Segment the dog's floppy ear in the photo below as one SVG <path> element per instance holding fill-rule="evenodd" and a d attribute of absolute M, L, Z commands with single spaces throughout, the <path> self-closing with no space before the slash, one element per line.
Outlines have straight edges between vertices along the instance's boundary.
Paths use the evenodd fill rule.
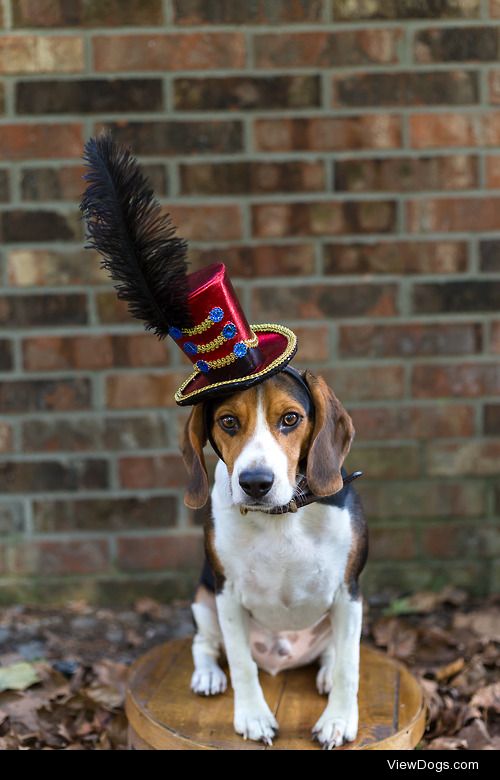
<path fill-rule="evenodd" d="M 194 405 L 185 426 L 182 447 L 182 454 L 184 462 L 189 474 L 189 481 L 184 498 L 185 505 L 193 509 L 201 508 L 207 502 L 209 493 L 208 476 L 204 457 L 203 448 L 207 441 L 207 433 L 205 427 L 203 409 L 203 402 Z"/>
<path fill-rule="evenodd" d="M 349 451 L 355 432 L 351 418 L 343 406 L 321 376 L 316 377 L 309 371 L 305 371 L 304 378 L 310 390 L 313 399 L 315 411 L 315 420 L 307 458 L 306 476 L 309 487 L 313 493 L 319 496 L 327 496 L 338 492 L 343 486 L 341 467 Z"/>

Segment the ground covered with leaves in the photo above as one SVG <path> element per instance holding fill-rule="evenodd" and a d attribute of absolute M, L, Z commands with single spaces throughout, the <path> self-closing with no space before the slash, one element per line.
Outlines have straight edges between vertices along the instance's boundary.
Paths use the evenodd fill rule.
<path fill-rule="evenodd" d="M 102 750 L 126 748 L 126 722 L 123 709 L 127 672 L 132 661 L 155 644 L 192 633 L 193 628 L 189 604 L 180 602 L 167 607 L 145 597 L 137 601 L 133 609 L 125 610 L 91 607 L 81 602 L 71 603 L 64 609 L 13 607 L 0 610 L 0 749 L 39 749 Z M 428 702 L 428 726 L 420 748 L 428 750 L 500 749 L 500 598 L 475 603 L 459 590 L 446 589 L 440 593 L 420 593 L 393 601 L 376 600 L 366 607 L 364 641 L 374 645 L 406 663 L 422 682 Z"/>

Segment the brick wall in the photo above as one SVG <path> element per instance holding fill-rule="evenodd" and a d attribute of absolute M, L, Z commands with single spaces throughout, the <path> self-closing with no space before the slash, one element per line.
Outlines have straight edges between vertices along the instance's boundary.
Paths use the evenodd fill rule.
<path fill-rule="evenodd" d="M 367 472 L 360 484 L 373 533 L 366 589 L 437 587 L 449 581 L 482 593 L 498 585 L 500 422 L 500 2 L 496 0 L 147 0 L 2 0 L 0 52 L 0 213 L 2 293 L 0 303 L 0 569 L 2 599 L 60 599 L 81 594 L 100 600 L 129 599 L 132 593 L 186 594 L 201 556 L 201 512 L 191 513 L 181 503 L 185 476 L 177 441 L 187 414 L 171 398 L 189 368 L 176 346 L 159 343 L 128 316 L 92 254 L 84 251 L 77 206 L 82 186 L 79 159 L 85 139 L 104 125 L 132 147 L 147 168 L 157 192 L 190 243 L 193 268 L 218 259 L 227 263 L 251 322 L 276 320 L 297 329 L 301 347 L 294 364 L 324 374 L 351 412 L 358 432 L 349 465 Z"/>

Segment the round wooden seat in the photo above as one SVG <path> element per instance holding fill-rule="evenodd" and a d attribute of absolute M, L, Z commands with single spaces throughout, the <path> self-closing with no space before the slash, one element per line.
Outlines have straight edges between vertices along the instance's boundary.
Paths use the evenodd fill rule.
<path fill-rule="evenodd" d="M 190 681 L 193 670 L 190 638 L 168 642 L 153 649 L 136 661 L 131 669 L 127 693 L 126 708 L 129 724 L 129 748 L 142 750 L 169 749 L 319 749 L 319 745 L 311 739 L 311 730 L 326 705 L 327 697 L 318 695 L 315 685 L 317 664 L 282 672 L 274 677 L 260 670 L 260 678 L 266 700 L 280 723 L 280 733 L 270 748 L 258 743 L 244 740 L 233 731 L 233 695 L 230 686 L 224 695 L 201 697 L 190 691 Z M 366 646 L 361 646 L 360 711 L 360 726 L 357 740 L 341 749 L 413 749 L 419 741 L 425 728 L 425 711 L 421 687 L 405 667 L 382 653 Z"/>

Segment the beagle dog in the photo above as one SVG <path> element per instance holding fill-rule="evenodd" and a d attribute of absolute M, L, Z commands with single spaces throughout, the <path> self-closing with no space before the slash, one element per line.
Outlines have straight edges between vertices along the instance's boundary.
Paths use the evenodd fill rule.
<path fill-rule="evenodd" d="M 355 434 L 351 418 L 322 377 L 288 367 L 256 386 L 194 406 L 185 427 L 182 452 L 190 477 L 184 501 L 189 508 L 200 508 L 207 502 L 210 488 L 202 449 L 209 439 L 219 456 L 212 493 L 212 514 L 205 526 L 206 561 L 192 607 L 196 629 L 192 649 L 194 664 L 191 689 L 199 695 L 223 694 L 227 678 L 217 662 L 221 650 L 225 650 L 234 692 L 234 729 L 245 738 L 271 745 L 279 726 L 265 699 L 258 678 L 258 666 L 271 674 L 320 659 L 316 683 L 319 694 L 329 694 L 326 708 L 311 732 L 325 750 L 356 739 L 358 719 L 359 648 L 363 606 L 357 581 L 367 557 L 367 531 L 360 500 L 341 468 Z"/>

